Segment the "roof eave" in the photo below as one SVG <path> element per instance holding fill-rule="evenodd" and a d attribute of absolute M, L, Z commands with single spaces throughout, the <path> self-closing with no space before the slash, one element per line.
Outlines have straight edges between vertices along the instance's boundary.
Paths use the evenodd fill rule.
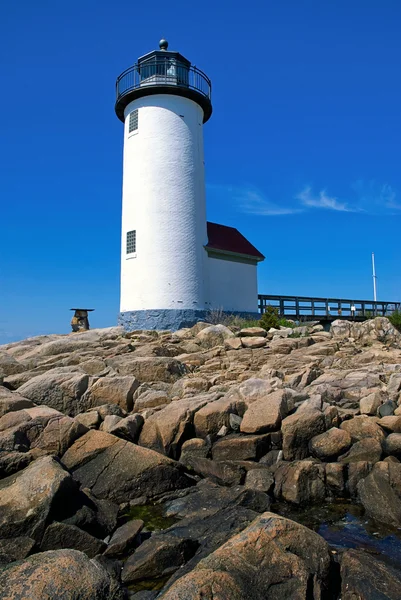
<path fill-rule="evenodd" d="M 265 260 L 265 256 L 261 254 L 255 255 L 246 254 L 242 253 L 225 250 L 223 250 L 212 246 L 206 245 L 204 247 L 207 252 L 211 252 L 224 255 L 246 259 L 255 261 L 256 262 L 261 262 Z"/>

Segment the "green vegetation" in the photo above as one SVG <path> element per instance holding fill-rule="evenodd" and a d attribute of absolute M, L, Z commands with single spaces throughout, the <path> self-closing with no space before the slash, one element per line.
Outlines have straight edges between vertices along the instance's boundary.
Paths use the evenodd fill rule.
<path fill-rule="evenodd" d="M 279 316 L 278 308 L 268 305 L 260 319 L 255 319 L 243 317 L 233 314 L 227 314 L 221 309 L 210 310 L 207 317 L 207 322 L 213 324 L 221 324 L 234 329 L 241 329 L 251 327 L 261 327 L 267 330 L 273 327 L 277 329 L 281 326 L 295 328 L 297 324 Z"/>
<path fill-rule="evenodd" d="M 293 321 L 289 321 L 284 318 L 280 318 L 278 308 L 268 305 L 265 311 L 258 322 L 259 326 L 267 330 L 274 328 L 279 329 L 280 326 L 293 328 L 297 326 Z"/>
<path fill-rule="evenodd" d="M 247 318 L 242 317 L 238 315 L 225 313 L 222 309 L 213 309 L 215 310 L 210 310 L 207 316 L 207 322 L 213 324 L 221 324 L 231 328 L 237 328 L 241 329 L 243 328 L 259 326 L 259 320 L 255 319 Z"/>
<path fill-rule="evenodd" d="M 143 520 L 145 526 L 148 531 L 159 531 L 167 528 L 176 523 L 177 519 L 170 517 L 165 517 L 163 513 L 163 507 L 160 505 L 135 505 L 137 506 L 132 506 L 124 516 L 124 521 L 138 519 Z"/>
<path fill-rule="evenodd" d="M 397 330 L 401 332 L 401 311 L 397 310 L 395 310 L 388 318 L 391 323 Z"/>

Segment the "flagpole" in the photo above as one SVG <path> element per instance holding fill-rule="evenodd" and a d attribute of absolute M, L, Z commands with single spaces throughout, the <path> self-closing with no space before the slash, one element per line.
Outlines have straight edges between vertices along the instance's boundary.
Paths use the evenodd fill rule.
<path fill-rule="evenodd" d="M 375 260 L 374 253 L 372 253 L 372 260 L 373 278 L 373 284 L 374 300 L 376 303 L 377 299 L 377 285 L 376 280 L 377 280 L 375 268 Z"/>

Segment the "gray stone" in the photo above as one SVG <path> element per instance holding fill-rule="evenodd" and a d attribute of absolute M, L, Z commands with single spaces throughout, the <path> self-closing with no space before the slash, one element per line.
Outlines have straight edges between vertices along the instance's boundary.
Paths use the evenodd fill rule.
<path fill-rule="evenodd" d="M 123 558 L 135 548 L 139 543 L 139 535 L 144 525 L 143 520 L 131 520 L 126 523 L 117 529 L 113 534 L 104 553 L 106 556 L 114 558 Z"/>
<path fill-rule="evenodd" d="M 48 526 L 44 534 L 41 544 L 41 551 L 64 549 L 66 548 L 79 550 L 84 553 L 90 558 L 92 558 L 106 549 L 106 544 L 102 541 L 73 525 L 58 522 L 54 522 Z"/>
<path fill-rule="evenodd" d="M 379 417 L 383 417 L 390 416 L 394 414 L 394 411 L 397 407 L 396 403 L 390 400 L 381 405 L 378 409 L 377 413 Z"/>

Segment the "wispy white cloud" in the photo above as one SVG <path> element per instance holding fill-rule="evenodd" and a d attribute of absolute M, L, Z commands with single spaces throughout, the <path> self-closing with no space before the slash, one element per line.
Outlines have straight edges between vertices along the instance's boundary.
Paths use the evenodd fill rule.
<path fill-rule="evenodd" d="M 340 198 L 330 193 L 324 188 L 316 192 L 311 185 L 305 185 L 302 190 L 286 200 L 282 203 L 271 201 L 263 191 L 250 184 L 239 185 L 219 184 L 207 184 L 208 192 L 223 201 L 229 202 L 233 210 L 240 213 L 261 216 L 282 216 L 310 212 L 316 210 L 322 210 L 346 213 L 359 213 L 369 215 L 385 215 L 398 214 L 401 209 L 401 203 L 397 201 L 397 194 L 394 188 L 388 183 L 380 184 L 373 180 L 371 181 L 357 180 L 351 184 L 351 190 L 346 199 Z"/>
<path fill-rule="evenodd" d="M 375 180 L 366 180 L 360 179 L 353 182 L 351 187 L 356 197 L 356 201 L 363 210 L 371 214 L 397 214 L 397 211 L 401 211 L 401 203 L 397 201 L 397 192 L 389 183 L 380 183 Z"/>
<path fill-rule="evenodd" d="M 273 216 L 288 215 L 302 212 L 303 209 L 298 206 L 284 205 L 272 202 L 266 197 L 264 193 L 254 186 L 250 185 L 237 186 L 218 184 L 208 184 L 208 189 L 214 193 L 220 194 L 225 197 L 229 197 L 234 204 L 238 212 L 262 216 Z"/>
<path fill-rule="evenodd" d="M 302 205 L 311 208 L 325 209 L 344 212 L 353 212 L 353 208 L 346 203 L 342 202 L 339 202 L 337 198 L 333 196 L 329 196 L 325 190 L 321 190 L 317 195 L 313 194 L 312 190 L 310 186 L 306 186 L 301 192 L 297 194 L 295 198 L 300 201 Z"/>

